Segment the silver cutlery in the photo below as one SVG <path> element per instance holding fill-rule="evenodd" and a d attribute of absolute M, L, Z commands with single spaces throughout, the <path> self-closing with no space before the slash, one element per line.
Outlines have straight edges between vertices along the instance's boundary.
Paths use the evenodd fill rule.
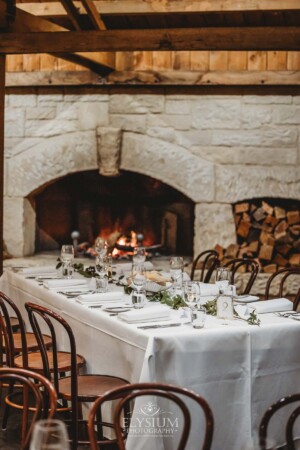
<path fill-rule="evenodd" d="M 289 318 L 291 316 L 296 316 L 300 315 L 300 312 L 292 311 L 288 312 L 275 312 L 274 314 L 278 316 L 278 317 Z"/>
<path fill-rule="evenodd" d="M 136 328 L 143 329 L 150 329 L 165 328 L 181 326 L 183 324 L 181 323 L 172 323 L 170 324 L 161 324 L 151 325 L 139 326 Z"/>

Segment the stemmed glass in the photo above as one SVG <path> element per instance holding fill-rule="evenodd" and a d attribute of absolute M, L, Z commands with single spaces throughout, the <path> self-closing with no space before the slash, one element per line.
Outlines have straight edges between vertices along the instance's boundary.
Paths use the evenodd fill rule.
<path fill-rule="evenodd" d="M 96 252 L 99 258 L 104 258 L 102 257 L 106 256 L 108 249 L 108 245 L 107 241 L 103 238 L 99 236 L 99 237 L 96 238 L 94 246 Z"/>
<path fill-rule="evenodd" d="M 73 245 L 62 245 L 61 252 L 62 269 L 62 273 L 64 278 L 72 278 L 73 274 L 73 269 L 72 265 L 74 260 L 74 249 Z"/>
<path fill-rule="evenodd" d="M 196 307 L 200 301 L 200 284 L 195 281 L 185 281 L 183 284 L 183 290 L 184 300 L 190 309 L 191 313 L 191 321 L 193 322 L 196 317 L 197 317 L 194 313 Z"/>
<path fill-rule="evenodd" d="M 224 267 L 220 267 L 216 269 L 215 284 L 219 287 L 219 291 L 222 291 L 228 287 L 231 281 L 232 273 L 229 268 Z"/>
<path fill-rule="evenodd" d="M 60 450 L 62 449 L 67 450 L 70 448 L 69 445 L 67 431 L 65 424 L 61 421 L 52 419 L 53 420 L 41 420 L 36 423 L 33 429 L 33 433 L 31 439 L 30 450 Z"/>
<path fill-rule="evenodd" d="M 183 262 L 183 258 L 181 257 L 175 256 L 170 258 L 170 275 L 173 282 L 173 290 L 179 289 L 182 287 L 183 269 L 184 264 Z"/>
<path fill-rule="evenodd" d="M 134 264 L 143 263 L 145 262 L 146 258 L 146 251 L 144 247 L 135 247 L 134 250 L 132 258 Z"/>
<path fill-rule="evenodd" d="M 146 272 L 143 264 L 139 263 L 140 264 L 133 265 L 131 278 L 131 282 L 134 288 L 139 292 L 145 285 L 147 280 L 146 276 Z"/>

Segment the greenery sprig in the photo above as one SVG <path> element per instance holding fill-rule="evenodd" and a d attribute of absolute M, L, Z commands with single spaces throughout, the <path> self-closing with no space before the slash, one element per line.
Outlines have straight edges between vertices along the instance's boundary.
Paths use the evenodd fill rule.
<path fill-rule="evenodd" d="M 254 310 L 250 312 L 248 319 L 244 319 L 240 317 L 236 310 L 234 308 L 234 317 L 238 318 L 239 319 L 244 320 L 250 325 L 255 325 L 259 326 L 261 322 L 256 313 Z M 216 298 L 212 300 L 203 305 L 206 310 L 207 314 L 215 316 L 217 316 L 217 298 Z"/>

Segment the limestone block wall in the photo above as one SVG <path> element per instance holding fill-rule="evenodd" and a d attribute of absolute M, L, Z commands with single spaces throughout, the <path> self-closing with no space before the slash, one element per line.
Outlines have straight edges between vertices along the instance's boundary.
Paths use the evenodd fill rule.
<path fill-rule="evenodd" d="M 100 173 L 117 173 L 122 169 L 148 175 L 165 182 L 183 193 L 195 202 L 195 225 L 194 248 L 196 253 L 218 243 L 225 246 L 236 240 L 231 207 L 233 202 L 256 197 L 274 197 L 300 199 L 300 96 L 205 95 L 119 94 L 66 95 L 62 94 L 42 95 L 7 95 L 5 115 L 5 209 L 4 234 L 9 251 L 15 255 L 26 255 L 34 252 L 34 232 L 35 210 L 26 197 L 51 182 L 70 173 L 99 168 Z"/>

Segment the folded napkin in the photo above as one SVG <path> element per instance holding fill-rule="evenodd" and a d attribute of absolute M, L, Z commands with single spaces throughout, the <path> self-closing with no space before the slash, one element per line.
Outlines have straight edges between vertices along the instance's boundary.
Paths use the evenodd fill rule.
<path fill-rule="evenodd" d="M 19 273 L 28 274 L 37 274 L 51 273 L 55 273 L 56 271 L 55 266 L 51 265 L 53 266 L 47 266 L 29 267 L 20 269 Z"/>
<path fill-rule="evenodd" d="M 123 292 L 119 291 L 113 291 L 111 292 L 100 293 L 90 294 L 84 294 L 79 296 L 76 300 L 78 303 L 85 304 L 98 304 L 112 302 L 120 302 L 121 298 L 124 296 Z"/>
<path fill-rule="evenodd" d="M 258 296 L 248 295 L 244 295 L 240 296 L 235 296 L 233 300 L 239 303 L 250 303 L 255 302 L 259 300 L 259 298 Z M 261 303 L 260 301 L 259 303 Z"/>
<path fill-rule="evenodd" d="M 200 282 L 200 295 L 201 297 L 210 296 L 217 296 L 219 293 L 219 287 L 215 284 L 211 284 Z"/>
<path fill-rule="evenodd" d="M 122 263 L 118 264 L 114 267 L 117 273 L 126 272 L 128 272 L 132 270 L 132 264 L 131 262 L 129 263 Z M 153 268 L 153 264 L 149 261 L 143 262 L 145 270 L 152 270 Z"/>
<path fill-rule="evenodd" d="M 260 314 L 265 313 L 279 312 L 284 311 L 288 311 L 293 309 L 293 303 L 289 300 L 285 298 L 280 298 L 278 299 L 272 299 L 263 301 L 253 302 L 249 308 L 253 308 L 257 311 L 256 312 Z"/>
<path fill-rule="evenodd" d="M 52 289 L 54 290 L 67 287 L 75 287 L 73 286 L 87 288 L 88 286 L 86 281 L 81 279 L 55 279 L 51 280 L 48 280 L 43 282 L 44 287 L 51 290 Z"/>
<path fill-rule="evenodd" d="M 168 320 L 170 317 L 170 308 L 164 305 L 158 305 L 156 306 L 147 307 L 142 309 L 137 309 L 121 313 L 118 316 L 119 318 L 128 323 L 135 323 L 142 322 L 155 321 Z"/>

